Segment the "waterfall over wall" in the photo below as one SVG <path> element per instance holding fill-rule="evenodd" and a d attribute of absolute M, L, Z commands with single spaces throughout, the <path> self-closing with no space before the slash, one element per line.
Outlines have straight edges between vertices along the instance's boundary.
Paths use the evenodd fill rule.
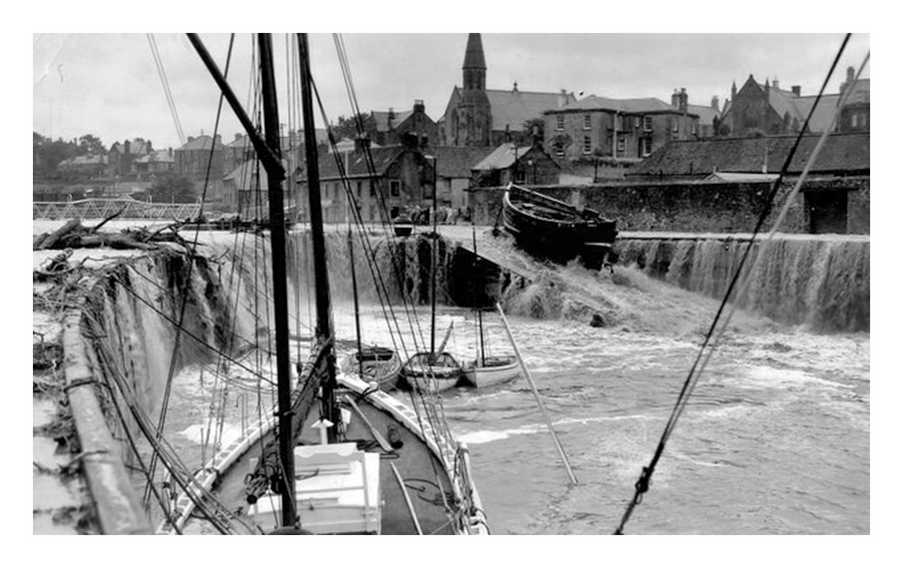
<path fill-rule="evenodd" d="M 736 300 L 740 307 L 785 323 L 806 325 L 817 331 L 861 331 L 869 329 L 870 248 L 868 239 L 837 238 L 779 238 L 763 243 L 755 243 L 742 275 L 750 278 L 749 287 Z M 647 274 L 688 290 L 716 298 L 723 296 L 746 247 L 746 241 L 713 239 L 703 240 L 625 239 L 617 243 L 621 264 L 634 264 Z"/>

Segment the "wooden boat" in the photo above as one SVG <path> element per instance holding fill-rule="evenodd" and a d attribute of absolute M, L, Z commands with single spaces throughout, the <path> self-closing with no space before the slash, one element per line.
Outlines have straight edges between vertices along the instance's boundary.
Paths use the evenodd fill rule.
<path fill-rule="evenodd" d="M 312 89 L 307 34 L 297 34 L 310 206 L 316 323 L 312 354 L 295 379 L 290 373 L 285 233 L 282 211 L 273 204 L 282 204 L 284 169 L 279 160 L 279 128 L 270 34 L 257 34 L 265 136 L 255 127 L 196 33 L 188 37 L 252 140 L 262 165 L 267 168 L 269 200 L 274 225 L 270 231 L 273 277 L 270 281 L 275 312 L 276 406 L 259 414 L 258 424 L 215 454 L 193 478 L 172 477 L 180 490 L 165 511 L 167 519 L 159 529 L 169 533 L 332 534 L 486 534 L 488 529 L 472 479 L 466 445 L 454 443 L 447 434 L 447 425 L 422 418 L 418 412 L 359 378 L 335 373 L 335 348 L 316 153 L 312 105 Z M 427 410 L 433 401 L 414 392 L 411 401 Z M 374 361 L 382 359 L 384 352 L 372 351 Z"/>
<path fill-rule="evenodd" d="M 514 380 L 520 376 L 520 368 L 517 358 L 513 355 L 504 355 L 500 356 L 491 356 L 480 359 L 475 359 L 464 368 L 464 379 L 467 386 L 482 388 L 493 386 Z"/>
<path fill-rule="evenodd" d="M 599 212 L 589 208 L 580 209 L 564 202 L 517 185 L 509 184 L 503 198 L 503 221 L 505 229 L 512 235 L 519 246 L 534 256 L 561 263 L 567 262 L 579 256 L 589 265 L 600 266 L 609 262 L 611 257 L 611 250 L 617 235 L 616 222 L 602 217 Z"/>
<path fill-rule="evenodd" d="M 398 375 L 396 386 L 403 391 L 418 390 L 429 392 L 441 392 L 456 387 L 464 377 L 464 370 L 458 361 L 450 354 L 446 352 L 441 352 L 434 356 L 428 352 L 421 352 L 412 356 L 402 367 Z"/>
<path fill-rule="evenodd" d="M 371 346 L 349 354 L 343 361 L 342 369 L 346 374 L 355 375 L 361 375 L 360 378 L 366 382 L 376 382 L 380 388 L 386 390 L 394 388 L 401 366 L 401 361 L 394 350 L 385 347 Z"/>

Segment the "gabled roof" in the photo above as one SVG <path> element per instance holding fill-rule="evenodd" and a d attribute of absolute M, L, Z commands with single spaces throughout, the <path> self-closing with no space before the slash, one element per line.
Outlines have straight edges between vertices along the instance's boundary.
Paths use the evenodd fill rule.
<path fill-rule="evenodd" d="M 475 170 L 485 171 L 503 169 L 507 168 L 514 164 L 515 160 L 518 160 L 532 148 L 532 146 L 524 146 L 518 147 L 513 143 L 503 143 L 475 165 L 472 169 Z"/>
<path fill-rule="evenodd" d="M 390 130 L 389 125 L 389 111 L 371 111 L 371 115 L 374 121 L 377 131 L 382 132 L 386 132 Z M 394 116 L 392 120 L 392 129 L 396 127 L 413 114 L 413 110 L 401 111 L 403 112 L 394 111 Z"/>
<path fill-rule="evenodd" d="M 648 157 L 627 175 L 703 176 L 716 172 L 775 173 L 779 172 L 796 139 L 796 135 L 738 138 L 718 138 L 702 140 L 681 140 L 671 141 Z M 856 173 L 867 173 L 870 169 L 870 139 L 868 133 L 838 133 L 829 135 L 812 168 L 811 172 Z M 808 135 L 803 137 L 787 172 L 793 174 L 801 173 L 818 140 L 818 135 Z"/>
<path fill-rule="evenodd" d="M 720 116 L 720 112 L 716 109 L 710 106 L 689 104 L 687 106 L 689 114 L 694 114 L 698 116 L 700 124 L 713 125 L 714 119 Z"/>
<path fill-rule="evenodd" d="M 364 152 L 353 152 L 345 154 L 332 154 L 320 155 L 318 163 L 321 180 L 333 180 L 342 178 L 336 162 L 336 155 L 346 167 L 345 175 L 349 177 L 369 177 L 368 161 Z M 370 153 L 372 157 L 377 177 L 385 175 L 386 171 L 406 149 L 401 145 L 371 148 Z"/>
<path fill-rule="evenodd" d="M 130 155 L 144 155 L 148 153 L 150 146 L 149 142 L 145 140 L 136 138 L 137 139 L 127 140 L 129 143 L 129 151 Z M 124 152 L 125 141 L 121 143 L 117 141 L 111 146 L 110 151 L 117 150 L 115 151 Z"/>
<path fill-rule="evenodd" d="M 437 146 L 427 151 L 428 155 L 436 156 L 437 176 L 445 178 L 471 178 L 471 172 L 478 163 L 485 158 L 493 151 L 493 147 L 465 147 Z"/>
<path fill-rule="evenodd" d="M 176 150 L 179 151 L 206 150 L 210 150 L 213 145 L 213 138 L 208 135 L 200 135 L 190 140 Z M 216 147 L 218 150 L 224 147 L 220 142 Z"/>
<path fill-rule="evenodd" d="M 536 118 L 541 118 L 544 112 L 558 107 L 559 93 L 521 91 L 517 90 L 506 90 L 486 89 L 486 93 L 489 100 L 492 120 L 492 129 L 496 131 L 503 131 L 508 127 L 512 131 L 520 131 L 526 121 Z M 572 93 L 566 95 L 568 101 L 576 101 Z M 456 91 L 460 89 L 456 87 Z"/>
<path fill-rule="evenodd" d="M 678 109 L 662 100 L 653 97 L 643 98 L 619 99 L 590 95 L 582 99 L 573 101 L 560 108 L 550 108 L 548 112 L 561 112 L 595 110 L 604 110 L 634 114 L 654 112 L 664 112 L 681 113 Z"/>

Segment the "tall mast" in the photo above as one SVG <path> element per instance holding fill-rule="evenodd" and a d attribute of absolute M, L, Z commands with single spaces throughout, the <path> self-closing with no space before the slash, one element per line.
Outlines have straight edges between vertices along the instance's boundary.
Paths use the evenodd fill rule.
<path fill-rule="evenodd" d="M 435 153 L 433 161 L 433 188 L 432 211 L 433 231 L 432 235 L 431 258 L 431 339 L 430 362 L 434 361 L 436 356 L 435 349 L 436 327 L 436 281 L 437 259 L 438 253 L 437 249 L 439 240 L 437 230 L 437 189 L 436 185 L 437 173 L 438 152 Z"/>
<path fill-rule="evenodd" d="M 283 187 L 284 169 L 279 176 L 268 170 L 268 198 L 271 242 L 275 332 L 276 342 L 277 391 L 279 418 L 279 451 L 283 469 L 281 494 L 282 506 L 282 525 L 289 528 L 296 524 L 296 516 L 294 508 L 294 436 L 292 424 L 291 399 L 292 384 L 290 370 L 287 276 L 286 271 L 286 248 Z M 258 45 L 260 56 L 261 90 L 266 144 L 277 157 L 281 159 L 278 109 L 272 50 L 271 34 L 258 34 Z"/>
<path fill-rule="evenodd" d="M 300 63 L 302 107 L 308 191 L 316 301 L 316 328 L 315 333 L 318 345 L 323 345 L 333 340 L 333 335 L 328 274 L 327 268 L 318 165 L 318 156 L 314 121 L 308 39 L 307 34 L 297 33 Z M 328 429 L 328 442 L 337 442 L 339 416 L 335 400 L 335 360 L 331 347 L 327 358 L 327 376 L 322 386 L 322 405 L 321 416 L 333 424 Z"/>
<path fill-rule="evenodd" d="M 267 173 L 270 222 L 277 373 L 277 395 L 279 418 L 279 455 L 283 472 L 280 492 L 282 499 L 282 524 L 286 527 L 295 527 L 297 519 L 294 504 L 294 444 L 292 423 L 291 396 L 292 383 L 290 369 L 287 287 L 285 263 L 286 253 L 282 182 L 285 178 L 285 170 L 281 162 L 278 109 L 273 68 L 271 39 L 269 34 L 258 34 L 261 80 L 266 138 L 262 138 L 232 89 L 197 34 L 189 33 L 188 38 L 247 133 Z"/>

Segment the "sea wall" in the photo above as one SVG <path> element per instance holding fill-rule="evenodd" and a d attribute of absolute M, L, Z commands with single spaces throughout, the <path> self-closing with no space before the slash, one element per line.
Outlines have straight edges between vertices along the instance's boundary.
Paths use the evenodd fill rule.
<path fill-rule="evenodd" d="M 614 182 L 584 186 L 537 186 L 535 190 L 572 204 L 590 207 L 617 221 L 619 231 L 657 231 L 739 233 L 751 231 L 763 210 L 771 183 L 736 183 L 696 180 Z M 806 192 L 840 191 L 847 196 L 846 232 L 850 234 L 869 234 L 869 199 L 870 179 L 866 176 L 846 178 L 811 178 L 806 180 L 802 192 L 795 197 L 780 230 L 789 233 L 809 233 L 811 224 Z M 476 224 L 493 225 L 498 218 L 504 188 L 473 188 L 468 195 Z M 789 179 L 782 184 L 775 203 L 782 204 L 796 180 Z M 766 227 L 770 227 L 777 214 L 775 209 L 766 222 Z"/>

